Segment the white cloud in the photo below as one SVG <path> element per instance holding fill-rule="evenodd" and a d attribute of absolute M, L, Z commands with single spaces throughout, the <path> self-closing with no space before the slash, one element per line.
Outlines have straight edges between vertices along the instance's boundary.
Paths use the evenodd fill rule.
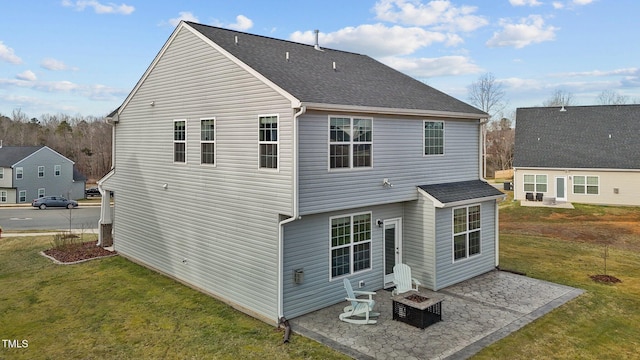
<path fill-rule="evenodd" d="M 470 6 L 455 7 L 449 0 L 438 0 L 430 1 L 425 4 L 418 0 L 380 0 L 374 6 L 374 11 L 377 19 L 384 21 L 408 25 L 421 26 L 431 26 L 437 29 L 452 31 L 459 31 L 470 32 L 488 24 L 488 21 L 482 16 L 473 15 L 476 11 L 478 7 Z"/>
<path fill-rule="evenodd" d="M 550 25 L 545 25 L 544 19 L 538 15 L 531 15 L 526 18 L 522 18 L 519 23 L 513 23 L 506 19 L 501 19 L 500 23 L 502 30 L 498 32 L 494 32 L 493 37 L 485 44 L 490 47 L 503 47 L 512 46 L 516 48 L 522 48 L 529 45 L 546 41 L 550 41 L 555 39 L 555 32 L 559 29 Z"/>
<path fill-rule="evenodd" d="M 560 9 L 564 8 L 564 4 L 562 2 L 554 1 L 552 4 L 552 6 L 556 9 Z"/>
<path fill-rule="evenodd" d="M 595 1 L 593 0 L 573 0 L 573 4 L 580 5 L 587 5 Z"/>
<path fill-rule="evenodd" d="M 72 7 L 79 11 L 84 11 L 87 7 L 93 8 L 94 12 L 98 14 L 118 14 L 129 15 L 135 11 L 135 7 L 129 5 L 123 4 L 118 5 L 113 3 L 103 4 L 95 0 L 81 0 L 75 1 L 67 0 L 63 0 L 62 5 L 66 7 Z"/>
<path fill-rule="evenodd" d="M 15 86 L 15 87 L 32 89 L 33 90 L 48 93 L 71 93 L 94 100 L 110 100 L 120 98 L 128 94 L 128 90 L 119 89 L 113 88 L 98 84 L 85 85 L 75 83 L 68 81 L 37 81 L 34 74 L 30 71 L 27 71 L 15 77 L 18 79 L 0 79 L 0 85 Z M 32 73 L 33 78 L 30 78 Z"/>
<path fill-rule="evenodd" d="M 509 0 L 510 4 L 513 6 L 538 6 L 542 5 L 542 3 L 536 0 Z"/>
<path fill-rule="evenodd" d="M 31 81 L 33 81 L 37 80 L 37 77 L 35 73 L 30 70 L 27 70 L 23 72 L 16 75 L 16 78 L 20 80 Z"/>
<path fill-rule="evenodd" d="M 7 46 L 1 41 L 0 42 L 0 60 L 15 64 L 20 64 L 22 63 L 22 59 L 16 55 L 15 54 L 13 49 Z"/>
<path fill-rule="evenodd" d="M 181 22 L 179 21 L 183 21 L 199 22 L 199 19 L 194 15 L 190 12 L 179 12 L 179 16 L 176 18 L 172 18 L 168 20 L 169 24 L 175 27 L 176 26 Z"/>
<path fill-rule="evenodd" d="M 57 71 L 68 70 L 69 68 L 64 62 L 51 58 L 46 58 L 41 61 L 40 66 L 48 70 Z"/>
<path fill-rule="evenodd" d="M 440 76 L 449 76 L 470 74 L 474 74 L 482 72 L 482 68 L 472 62 L 470 58 L 463 56 L 447 56 L 436 58 L 407 58 L 393 57 L 381 58 L 380 61 L 393 68 L 409 75 L 415 78 L 428 78 Z"/>
<path fill-rule="evenodd" d="M 581 77 L 586 76 L 593 77 L 616 76 L 625 76 L 629 75 L 634 76 L 640 75 L 640 68 L 623 68 L 621 69 L 617 69 L 606 71 L 597 70 L 580 72 L 573 72 L 556 74 L 555 76 L 560 77 Z"/>
<path fill-rule="evenodd" d="M 253 27 L 253 21 L 245 16 L 243 15 L 238 15 L 236 18 L 236 23 L 230 24 L 227 27 L 230 29 L 241 31 L 245 31 Z"/>
<path fill-rule="evenodd" d="M 418 27 L 408 27 L 396 26 L 388 27 L 382 24 L 366 24 L 355 27 L 347 27 L 332 33 L 320 33 L 319 40 L 320 46 L 335 48 L 368 55 L 374 57 L 405 55 L 413 53 L 419 49 L 437 42 L 449 45 L 458 44 L 463 41 L 458 35 L 427 31 Z M 303 43 L 313 44 L 315 40 L 315 35 L 312 31 L 298 32 L 291 33 L 290 40 Z"/>

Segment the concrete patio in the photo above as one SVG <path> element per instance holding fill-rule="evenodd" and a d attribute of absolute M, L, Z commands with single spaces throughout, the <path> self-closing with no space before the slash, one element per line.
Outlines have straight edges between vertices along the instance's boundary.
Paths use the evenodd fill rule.
<path fill-rule="evenodd" d="M 501 271 L 493 271 L 436 292 L 445 298 L 442 304 L 442 321 L 432 325 L 423 330 L 392 319 L 393 308 L 390 291 L 377 290 L 375 310 L 381 313 L 376 325 L 358 325 L 342 322 L 338 318 L 346 301 L 324 309 L 290 320 L 294 332 L 316 340 L 356 359 L 466 359 L 488 345 L 506 336 L 583 293 L 582 290 Z"/>

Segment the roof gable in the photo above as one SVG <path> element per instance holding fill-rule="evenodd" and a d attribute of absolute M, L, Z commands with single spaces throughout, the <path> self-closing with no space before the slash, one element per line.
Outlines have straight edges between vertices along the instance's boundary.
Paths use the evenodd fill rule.
<path fill-rule="evenodd" d="M 0 149 L 0 167 L 11 167 L 15 164 L 31 155 L 45 146 L 2 146 Z"/>
<path fill-rule="evenodd" d="M 575 106 L 565 107 L 563 111 L 558 107 L 517 108 L 514 162 L 514 167 L 565 168 L 630 169 L 640 169 L 640 140 L 637 136 L 640 132 L 640 105 L 601 105 L 597 106 Z"/>

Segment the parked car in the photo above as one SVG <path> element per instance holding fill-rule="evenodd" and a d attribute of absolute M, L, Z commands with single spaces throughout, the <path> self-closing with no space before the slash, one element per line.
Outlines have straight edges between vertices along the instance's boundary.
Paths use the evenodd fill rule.
<path fill-rule="evenodd" d="M 93 187 L 85 190 L 85 197 L 94 196 L 101 196 L 99 189 L 97 187 Z"/>
<path fill-rule="evenodd" d="M 71 209 L 78 206 L 78 203 L 74 200 L 69 200 L 61 196 L 45 196 L 32 200 L 32 206 L 43 210 L 49 207 L 65 207 Z"/>

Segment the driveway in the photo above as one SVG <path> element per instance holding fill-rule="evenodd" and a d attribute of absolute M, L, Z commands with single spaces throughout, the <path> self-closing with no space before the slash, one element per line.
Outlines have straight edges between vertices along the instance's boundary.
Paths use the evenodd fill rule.
<path fill-rule="evenodd" d="M 376 295 L 376 311 L 381 313 L 376 325 L 358 325 L 342 322 L 338 318 L 346 301 L 324 309 L 290 320 L 293 331 L 316 340 L 357 359 L 466 359 L 488 345 L 506 336 L 583 293 L 578 289 L 501 271 L 493 271 L 436 292 L 445 298 L 442 304 L 442 321 L 428 327 L 424 330 L 393 320 L 391 292 L 380 289 Z M 424 291 L 429 294 L 437 293 Z"/>

